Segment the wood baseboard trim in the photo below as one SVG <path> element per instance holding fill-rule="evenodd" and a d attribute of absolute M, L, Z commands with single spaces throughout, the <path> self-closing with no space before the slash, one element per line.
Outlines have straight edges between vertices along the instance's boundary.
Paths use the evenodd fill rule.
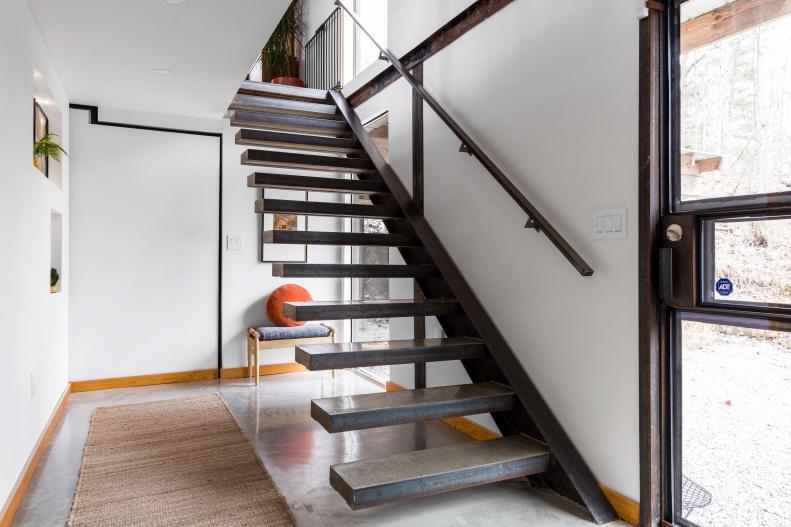
<path fill-rule="evenodd" d="M 639 503 L 636 502 L 600 483 L 599 485 L 621 519 L 633 525 L 639 525 Z M 497 438 L 501 435 L 465 417 L 453 417 L 441 419 L 442 422 L 472 438 L 479 441 Z M 406 388 L 389 380 L 386 384 L 386 391 L 404 391 Z"/>
<path fill-rule="evenodd" d="M 263 365 L 259 365 L 259 375 L 262 376 L 282 374 L 308 371 L 303 365 L 294 362 L 292 363 L 284 363 Z M 221 378 L 226 379 L 243 378 L 248 376 L 248 367 L 238 367 L 236 368 L 223 368 L 221 372 Z"/>
<path fill-rule="evenodd" d="M 48 422 L 33 449 L 19 477 L 3 507 L 0 511 L 0 527 L 9 527 L 26 491 L 46 447 L 53 433 L 55 428 L 61 417 L 72 390 L 71 384 L 67 384 L 66 388 L 60 398 Z"/>
<path fill-rule="evenodd" d="M 181 372 L 153 374 L 135 376 L 79 381 L 72 381 L 72 392 L 78 392 L 144 386 L 215 379 L 218 378 L 218 370 L 216 369 L 197 370 Z"/>
<path fill-rule="evenodd" d="M 602 484 L 600 482 L 599 484 L 604 493 L 621 519 L 635 526 L 639 525 L 639 519 L 640 515 L 639 508 L 639 503 L 634 501 Z"/>

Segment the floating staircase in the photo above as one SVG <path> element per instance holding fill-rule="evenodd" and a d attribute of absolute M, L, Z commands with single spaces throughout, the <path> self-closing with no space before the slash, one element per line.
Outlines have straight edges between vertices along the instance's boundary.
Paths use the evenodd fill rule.
<path fill-rule="evenodd" d="M 313 371 L 370 366 L 460 360 L 471 378 L 472 384 L 312 400 L 311 414 L 330 434 L 456 416 L 490 413 L 505 437 L 499 439 L 468 443 L 331 466 L 330 483 L 354 509 L 527 476 L 534 485 L 548 487 L 586 507 L 596 524 L 618 519 L 587 466 L 422 214 L 417 210 L 407 190 L 374 145 L 348 102 L 340 93 L 245 81 L 230 107 L 232 125 L 239 127 L 235 143 L 249 147 L 242 155 L 242 164 L 271 168 L 309 171 L 313 174 L 254 172 L 247 178 L 249 187 L 368 195 L 372 205 L 296 201 L 264 198 L 255 203 L 255 212 L 383 219 L 387 234 L 323 232 L 265 231 L 264 243 L 396 247 L 403 258 L 405 265 L 272 264 L 274 277 L 401 277 L 414 279 L 424 298 L 369 301 L 292 302 L 284 305 L 284 315 L 300 321 L 429 316 L 437 316 L 448 338 L 297 346 L 296 361 Z M 321 176 L 322 172 L 353 174 L 353 180 Z"/>

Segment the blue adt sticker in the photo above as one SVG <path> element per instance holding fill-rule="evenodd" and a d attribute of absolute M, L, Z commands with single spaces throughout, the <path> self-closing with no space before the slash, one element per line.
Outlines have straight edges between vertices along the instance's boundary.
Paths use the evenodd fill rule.
<path fill-rule="evenodd" d="M 729 296 L 733 291 L 733 284 L 731 280 L 726 278 L 720 278 L 716 283 L 716 290 L 719 295 L 725 296 Z"/>

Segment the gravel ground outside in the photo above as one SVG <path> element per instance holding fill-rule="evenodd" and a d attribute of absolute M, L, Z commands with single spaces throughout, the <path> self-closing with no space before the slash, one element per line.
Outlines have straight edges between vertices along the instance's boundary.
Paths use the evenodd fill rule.
<path fill-rule="evenodd" d="M 694 322 L 683 322 L 683 411 L 683 473 L 712 493 L 712 501 L 707 507 L 694 510 L 687 519 L 704 527 L 748 526 L 753 527 L 791 527 L 791 335 L 710 325 Z"/>

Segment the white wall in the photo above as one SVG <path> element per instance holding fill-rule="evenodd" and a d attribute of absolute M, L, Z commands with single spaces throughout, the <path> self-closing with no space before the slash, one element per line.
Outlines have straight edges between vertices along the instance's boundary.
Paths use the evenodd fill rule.
<path fill-rule="evenodd" d="M 71 380 L 79 380 L 216 368 L 217 337 L 219 138 L 89 124 L 87 111 L 72 110 L 71 120 L 72 154 L 72 189 L 71 255 L 72 285 Z M 111 119 L 104 110 L 99 119 Z"/>
<path fill-rule="evenodd" d="M 4 0 L 0 5 L 0 146 L 0 312 L 0 361 L 3 365 L 4 380 L 0 385 L 0 420 L 5 426 L 0 444 L 0 503 L 5 502 L 66 386 L 68 366 L 67 350 L 69 276 L 68 264 L 62 271 L 64 279 L 62 292 L 52 296 L 49 291 L 51 210 L 63 213 L 64 229 L 68 222 L 69 159 L 63 160 L 61 176 L 62 190 L 32 167 L 32 101 L 35 96 L 43 99 L 42 86 L 46 87 L 48 101 L 42 101 L 50 114 L 60 113 L 62 122 L 60 142 L 69 151 L 68 100 L 52 62 L 24 0 Z M 64 256 L 68 254 L 68 234 L 61 243 Z M 34 86 L 34 71 L 38 71 L 41 80 Z"/>
<path fill-rule="evenodd" d="M 512 3 L 424 64 L 425 85 L 597 271 L 593 277 L 581 278 L 544 236 L 523 228 L 526 216 L 473 158 L 458 153 L 458 141 L 428 108 L 425 113 L 425 215 L 600 481 L 634 499 L 639 496 L 638 417 L 637 223 L 638 26 L 633 3 L 589 0 L 537 0 Z M 390 110 L 390 162 L 411 189 L 410 89 L 402 79 L 357 109 L 361 119 L 385 107 Z M 391 10 L 390 31 L 393 48 L 409 48 L 439 26 L 413 23 L 423 17 L 424 2 L 393 2 L 396 13 Z M 592 240 L 591 216 L 595 209 L 619 207 L 629 209 L 629 237 L 624 240 Z M 457 365 L 431 365 L 428 384 L 462 382 L 468 379 Z M 412 371 L 394 368 L 394 380 L 408 382 Z"/>

